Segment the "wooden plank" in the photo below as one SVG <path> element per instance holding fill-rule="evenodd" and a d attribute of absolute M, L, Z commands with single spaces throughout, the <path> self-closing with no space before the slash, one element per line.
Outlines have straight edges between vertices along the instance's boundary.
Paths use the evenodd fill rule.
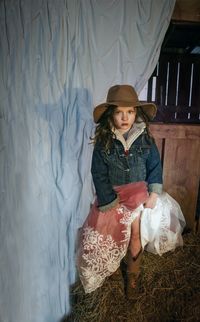
<path fill-rule="evenodd" d="M 196 232 L 200 233 L 200 181 L 199 183 L 199 187 L 197 196 L 197 200 L 196 215 L 197 227 Z"/>
<path fill-rule="evenodd" d="M 190 90 L 191 72 L 191 62 L 188 62 L 187 64 L 184 62 L 180 62 L 179 77 L 178 96 L 178 105 L 183 106 L 188 106 L 189 104 Z"/>
<path fill-rule="evenodd" d="M 147 100 L 148 102 L 152 101 L 152 97 L 153 83 L 153 78 L 156 77 L 157 77 L 157 66 L 156 66 L 151 76 L 148 81 L 148 85 L 147 96 Z"/>
<path fill-rule="evenodd" d="M 156 104 L 161 105 L 161 106 L 165 104 L 166 87 L 167 75 L 167 60 L 164 56 L 160 56 L 158 72 L 157 80 L 156 85 Z"/>
<path fill-rule="evenodd" d="M 169 67 L 169 75 L 168 88 L 167 105 L 176 105 L 176 91 L 177 79 L 177 75 L 178 63 L 176 59 L 175 60 L 173 56 L 171 57 L 173 58 L 169 59 L 170 64 Z"/>
<path fill-rule="evenodd" d="M 151 123 L 150 125 L 150 129 L 152 133 L 152 134 L 156 139 L 160 139 L 164 138 L 173 139 L 175 138 L 180 139 L 200 139 L 200 127 L 199 125 L 195 125 L 173 124 L 165 124 Z"/>
<path fill-rule="evenodd" d="M 200 20 L 200 14 L 199 16 L 200 8 L 200 4 L 199 0 L 189 0 L 191 1 L 185 0 L 176 0 L 176 1 L 172 17 L 173 20 L 186 21 L 194 21 L 199 22 Z"/>
<path fill-rule="evenodd" d="M 163 166 L 164 170 L 163 174 L 164 184 L 164 188 L 170 195 L 176 199 L 181 206 L 184 215 L 186 219 L 187 225 L 189 228 L 194 229 L 195 221 L 195 215 L 197 200 L 197 195 L 199 183 L 200 154 L 198 151 L 200 151 L 200 141 L 196 140 L 180 139 L 175 138 L 173 139 L 166 139 L 165 141 L 164 162 Z"/>
<path fill-rule="evenodd" d="M 193 62 L 193 75 L 192 92 L 191 105 L 197 107 L 200 105 L 199 103 L 200 101 L 200 89 L 199 91 L 200 83 L 200 61 L 196 62 Z"/>

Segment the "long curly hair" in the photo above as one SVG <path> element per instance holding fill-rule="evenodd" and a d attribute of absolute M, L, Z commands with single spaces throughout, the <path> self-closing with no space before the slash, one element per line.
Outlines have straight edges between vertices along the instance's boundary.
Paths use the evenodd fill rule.
<path fill-rule="evenodd" d="M 116 137 L 113 131 L 112 130 L 114 126 L 114 118 L 113 118 L 115 110 L 117 109 L 117 105 L 110 105 L 102 115 L 97 126 L 96 125 L 95 133 L 93 138 L 91 138 L 93 144 L 100 144 L 106 152 L 110 150 L 112 146 L 113 141 Z M 146 129 L 148 137 L 152 140 L 154 140 L 150 132 L 149 127 L 149 120 L 148 116 L 144 113 L 141 107 L 137 107 L 136 110 L 136 117 L 135 122 L 138 123 L 144 122 L 146 125 Z"/>

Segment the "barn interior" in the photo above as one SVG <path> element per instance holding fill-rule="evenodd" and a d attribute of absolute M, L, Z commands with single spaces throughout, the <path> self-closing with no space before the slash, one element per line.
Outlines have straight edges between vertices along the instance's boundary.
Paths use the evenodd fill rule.
<path fill-rule="evenodd" d="M 113 278 L 108 278 L 102 287 L 91 294 L 85 294 L 79 281 L 71 287 L 71 296 L 72 310 L 71 315 L 64 317 L 62 321 L 127 321 L 131 322 L 138 321 L 158 322 L 163 321 L 198 321 L 200 314 L 199 298 L 200 292 L 199 284 L 200 278 L 200 268 L 199 264 L 200 244 L 199 234 L 200 202 L 199 180 L 200 168 L 200 90 L 200 1 L 191 1 L 177 0 L 175 6 L 171 21 L 162 45 L 159 61 L 149 81 L 146 90 L 146 98 L 156 103 L 159 111 L 155 120 L 151 125 L 151 129 L 158 145 L 164 168 L 164 179 L 165 189 L 180 202 L 187 220 L 187 228 L 183 233 L 184 247 L 178 249 L 172 254 L 165 254 L 159 258 L 144 251 L 142 266 L 143 271 L 141 286 L 135 292 L 135 299 L 131 302 L 126 301 L 124 297 L 124 275 Z M 177 87 L 177 74 L 179 74 L 179 84 Z"/>

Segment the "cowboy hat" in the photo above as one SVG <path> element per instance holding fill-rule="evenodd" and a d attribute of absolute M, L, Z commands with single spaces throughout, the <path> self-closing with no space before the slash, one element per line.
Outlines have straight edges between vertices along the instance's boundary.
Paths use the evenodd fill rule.
<path fill-rule="evenodd" d="M 107 109 L 110 105 L 112 105 L 124 107 L 141 107 L 143 111 L 147 116 L 151 121 L 154 117 L 155 117 L 157 109 L 156 105 L 152 103 L 141 103 L 138 98 L 137 94 L 135 90 L 132 86 L 128 85 L 115 85 L 110 88 L 107 95 L 107 99 L 106 102 L 96 106 L 93 112 L 94 122 L 98 123 L 102 115 Z"/>

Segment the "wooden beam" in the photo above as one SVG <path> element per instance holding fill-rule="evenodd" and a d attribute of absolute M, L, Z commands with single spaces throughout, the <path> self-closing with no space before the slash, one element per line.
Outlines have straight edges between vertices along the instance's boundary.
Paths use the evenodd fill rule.
<path fill-rule="evenodd" d="M 166 139 L 195 139 L 200 140 L 200 127 L 199 125 L 195 125 L 175 124 L 152 124 L 154 123 L 150 124 L 150 129 L 153 133 L 153 134 L 157 139 L 161 139 L 165 138 Z"/>
<path fill-rule="evenodd" d="M 172 20 L 192 21 L 200 22 L 200 1 L 198 0 L 176 0 L 176 1 L 173 14 L 172 16 Z"/>

